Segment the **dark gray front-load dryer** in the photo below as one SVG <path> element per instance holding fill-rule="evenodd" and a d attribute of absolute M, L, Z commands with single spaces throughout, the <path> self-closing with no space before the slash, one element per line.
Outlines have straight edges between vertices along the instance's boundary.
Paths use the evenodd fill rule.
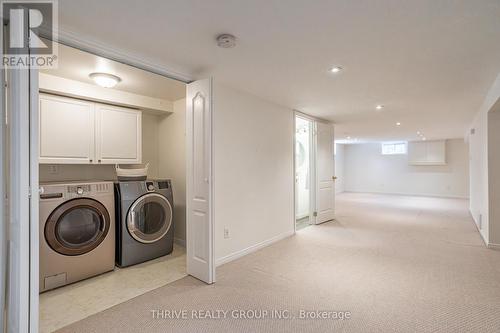
<path fill-rule="evenodd" d="M 128 181 L 115 183 L 117 233 L 116 246 L 116 261 L 118 266 L 123 267 L 132 265 L 170 254 L 173 249 L 173 198 L 170 180 L 148 180 L 146 181 Z"/>

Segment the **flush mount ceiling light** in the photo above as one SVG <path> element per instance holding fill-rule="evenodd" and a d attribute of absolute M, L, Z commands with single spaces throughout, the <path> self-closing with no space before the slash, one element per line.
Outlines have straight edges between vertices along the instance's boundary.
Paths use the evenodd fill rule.
<path fill-rule="evenodd" d="M 216 42 L 217 40 L 217 45 L 222 48 L 232 48 L 236 46 L 236 37 L 230 34 L 222 34 L 218 36 L 217 35 Z"/>
<path fill-rule="evenodd" d="M 105 73 L 96 72 L 94 73 L 89 74 L 89 77 L 98 85 L 102 87 L 109 88 L 111 88 L 115 86 L 121 81 L 121 78 L 115 75 Z"/>
<path fill-rule="evenodd" d="M 338 72 L 342 71 L 342 67 L 338 66 L 337 66 L 330 68 L 329 72 L 330 71 L 332 73 L 340 73 Z"/>
<path fill-rule="evenodd" d="M 378 110 L 380 110 L 384 108 L 384 105 L 377 105 L 376 108 Z"/>

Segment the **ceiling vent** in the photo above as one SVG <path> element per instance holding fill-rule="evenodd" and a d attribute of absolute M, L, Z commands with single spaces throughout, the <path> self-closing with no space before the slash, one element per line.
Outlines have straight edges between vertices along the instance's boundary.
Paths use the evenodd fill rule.
<path fill-rule="evenodd" d="M 230 34 L 221 34 L 216 38 L 217 42 L 217 45 L 222 48 L 233 48 L 235 45 L 236 47 L 236 37 Z"/>

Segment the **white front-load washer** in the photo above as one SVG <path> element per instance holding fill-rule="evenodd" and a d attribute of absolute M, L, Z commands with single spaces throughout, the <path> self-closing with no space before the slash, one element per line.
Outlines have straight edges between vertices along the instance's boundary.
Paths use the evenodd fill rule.
<path fill-rule="evenodd" d="M 40 293 L 49 290 L 100 274 L 114 269 L 115 249 L 115 212 L 113 182 L 74 182 L 72 183 L 49 183 L 41 184 L 39 208 L 39 245 L 40 249 L 39 266 L 39 285 Z"/>

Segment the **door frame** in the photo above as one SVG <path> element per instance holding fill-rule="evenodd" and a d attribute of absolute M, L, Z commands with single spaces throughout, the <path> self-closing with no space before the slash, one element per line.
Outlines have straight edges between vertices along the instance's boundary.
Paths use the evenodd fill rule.
<path fill-rule="evenodd" d="M 22 201 L 30 207 L 23 214 L 23 220 L 27 219 L 29 223 L 27 225 L 29 230 L 24 230 L 23 235 L 25 239 L 25 251 L 29 252 L 26 265 L 29 269 L 22 272 L 20 283 L 28 288 L 26 292 L 26 304 L 22 304 L 20 314 L 26 314 L 26 328 L 21 332 L 37 333 L 39 329 L 39 218 L 39 201 L 30 199 L 39 197 L 39 186 L 24 186 L 21 193 L 26 195 Z M 25 76 L 29 79 L 29 91 L 22 93 L 31 95 L 28 102 L 30 111 L 28 116 L 22 119 L 20 125 L 24 130 L 23 134 L 30 132 L 24 145 L 18 152 L 27 156 L 37 156 L 37 159 L 23 160 L 22 170 L 15 170 L 19 174 L 24 171 L 29 172 L 29 184 L 39 184 L 39 163 L 38 158 L 39 140 L 38 133 L 39 129 L 38 98 L 34 98 L 30 92 L 36 91 L 36 97 L 38 97 L 38 69 L 30 69 L 29 74 Z M 98 56 L 121 62 L 127 65 L 158 74 L 187 84 L 191 81 L 181 77 L 167 74 L 162 70 L 158 71 L 153 70 L 154 67 L 131 56 L 116 53 L 102 52 L 102 49 L 94 44 L 80 41 L 76 43 L 62 42 L 58 42 Z M 212 200 L 210 200 L 210 222 L 212 230 L 214 229 L 213 208 L 213 177 L 210 186 L 210 193 Z M 212 233 L 209 243 L 211 247 L 211 256 L 215 255 L 215 238 Z M 211 173 L 213 176 L 213 148 L 210 152 Z M 213 264 L 211 274 L 215 283 L 215 260 L 212 260 Z M 209 123 L 211 133 L 213 133 L 213 121 Z M 189 241 L 186 234 L 186 248 Z M 212 102 L 212 118 L 214 111 Z M 211 148 L 214 143 L 210 142 Z M 4 181 L 2 176 L 2 187 Z M 4 88 L 2 85 L 2 93 Z"/>
<path fill-rule="evenodd" d="M 309 224 L 315 224 L 315 219 L 314 212 L 316 205 L 316 160 L 315 127 L 316 118 L 310 116 L 299 111 L 294 110 L 293 144 L 293 178 L 294 194 L 293 217 L 294 232 L 296 232 L 296 220 L 298 197 L 298 192 L 296 178 L 296 133 L 297 117 L 310 122 L 309 149 L 309 167 L 310 171 L 309 178 L 310 187 L 309 194 Z"/>
<path fill-rule="evenodd" d="M 297 195 L 296 172 L 296 119 L 301 118 L 311 122 L 312 123 L 311 128 L 310 145 L 311 151 L 309 155 L 310 161 L 310 180 L 311 184 L 310 193 L 310 208 L 309 206 L 310 215 L 309 224 L 317 224 L 317 220 L 314 214 L 317 204 L 317 182 L 316 178 L 317 178 L 316 172 L 317 168 L 316 164 L 317 160 L 317 123 L 329 124 L 333 126 L 333 122 L 318 118 L 297 110 L 294 110 L 293 115 L 293 142 L 292 140 L 293 148 L 293 180 L 294 194 L 293 217 L 293 228 L 295 234 L 296 232 Z"/>

